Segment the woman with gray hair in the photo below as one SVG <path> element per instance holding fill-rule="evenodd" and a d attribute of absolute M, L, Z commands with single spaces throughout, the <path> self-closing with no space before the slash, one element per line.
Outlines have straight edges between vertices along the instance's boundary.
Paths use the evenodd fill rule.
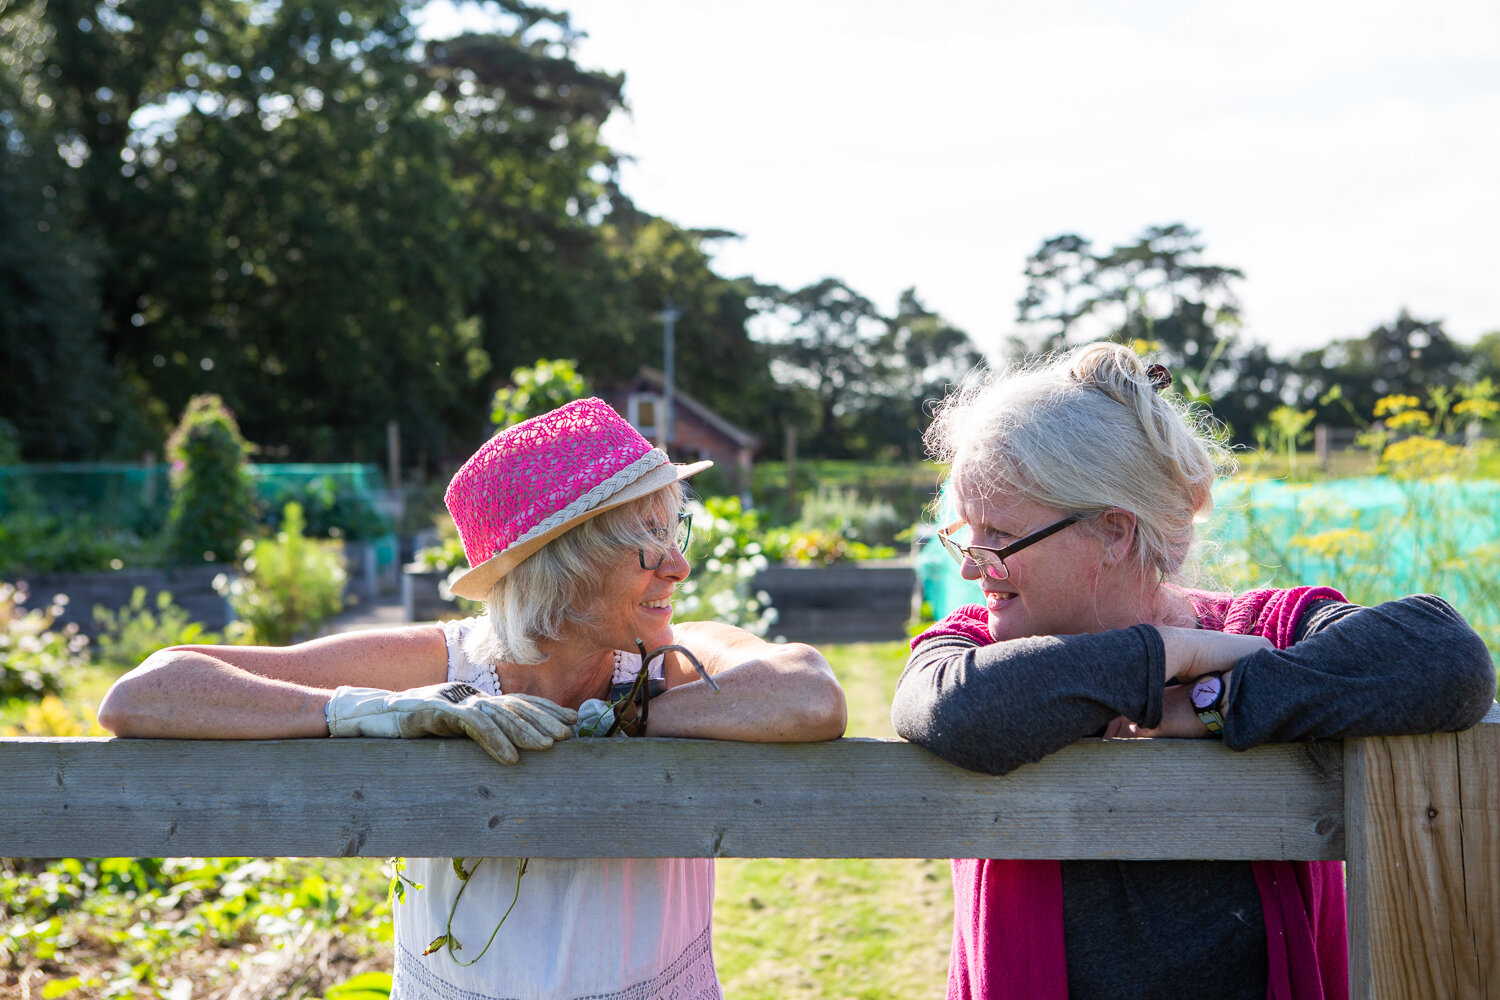
<path fill-rule="evenodd" d="M 1091 735 L 1219 738 L 1236 751 L 1265 742 L 1459 730 L 1478 722 L 1493 700 L 1496 676 L 1485 645 L 1452 607 L 1437 597 L 1417 596 L 1364 609 L 1328 587 L 1257 590 L 1237 595 L 1191 590 L 1177 582 L 1193 555 L 1195 522 L 1206 518 L 1222 450 L 1191 411 L 1165 393 L 1171 375 L 1120 345 L 1099 342 L 1015 371 L 976 379 L 942 404 L 928 433 L 929 448 L 950 467 L 948 484 L 958 518 L 937 535 L 969 579 L 979 580 L 985 604 L 963 607 L 915 639 L 891 709 L 896 732 L 961 766 L 1000 775 Z M 1204 994 L 1246 1000 L 1346 997 L 1348 992 L 1343 873 L 1335 862 L 1063 861 L 953 860 L 955 916 L 948 996 L 962 998 L 1172 998 Z"/>
<path fill-rule="evenodd" d="M 184 646 L 157 652 L 114 684 L 99 710 L 100 723 L 122 737 L 235 739 L 468 736 L 504 765 L 573 735 L 675 736 L 755 741 L 823 740 L 841 736 L 846 718 L 842 692 L 824 657 L 805 644 L 770 644 L 740 629 L 710 622 L 672 624 L 672 595 L 690 571 L 684 554 L 691 522 L 683 511 L 680 481 L 712 463 L 675 466 L 604 402 L 587 398 L 497 433 L 455 474 L 445 497 L 472 567 L 451 585 L 456 594 L 487 602 L 482 618 L 335 635 L 283 648 Z M 426 998 L 719 997 L 711 949 L 712 859 L 409 859 L 406 880 L 422 885 L 395 905 L 394 998 Z"/>

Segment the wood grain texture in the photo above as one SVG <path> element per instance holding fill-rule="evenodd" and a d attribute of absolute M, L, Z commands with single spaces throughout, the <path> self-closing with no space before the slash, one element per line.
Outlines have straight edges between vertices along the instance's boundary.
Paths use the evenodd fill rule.
<path fill-rule="evenodd" d="M 1356 1000 L 1500 999 L 1500 775 L 1500 708 L 1493 708 L 1482 724 L 1463 733 L 1369 739 L 1347 743 L 1345 764 L 1350 924 L 1351 994 Z"/>
<path fill-rule="evenodd" d="M 900 741 L 849 739 L 820 744 L 745 744 L 683 740 L 579 740 L 501 767 L 466 740 L 299 740 L 246 742 L 19 738 L 0 741 L 0 856 L 421 856 L 650 857 L 657 856 L 1337 859 L 1344 855 L 1342 759 L 1337 744 L 1271 746 L 1235 754 L 1210 741 L 1085 741 L 1001 778 L 967 772 Z"/>

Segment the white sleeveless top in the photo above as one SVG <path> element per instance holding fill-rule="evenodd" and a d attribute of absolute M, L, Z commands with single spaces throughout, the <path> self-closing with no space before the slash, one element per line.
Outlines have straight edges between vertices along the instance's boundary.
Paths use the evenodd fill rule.
<path fill-rule="evenodd" d="M 481 960 L 471 966 L 460 966 L 445 948 L 423 957 L 427 944 L 445 933 L 453 900 L 462 884 L 446 858 L 408 858 L 406 874 L 423 889 L 406 888 L 405 901 L 394 906 L 395 950 L 392 1000 L 723 1000 L 713 963 L 711 929 L 714 876 L 713 859 L 532 859 L 521 882 L 518 901 Z M 462 944 L 458 959 L 469 962 L 480 952 L 515 894 L 518 858 L 485 858 L 473 873 L 453 920 L 453 934 Z M 480 624 L 478 619 L 441 623 L 448 643 L 448 680 L 465 682 L 488 694 L 501 694 L 492 665 L 470 663 L 462 648 L 465 635 Z M 640 654 L 623 652 L 617 657 L 615 682 L 632 679 L 639 668 Z M 478 858 L 463 861 L 472 871 Z"/>

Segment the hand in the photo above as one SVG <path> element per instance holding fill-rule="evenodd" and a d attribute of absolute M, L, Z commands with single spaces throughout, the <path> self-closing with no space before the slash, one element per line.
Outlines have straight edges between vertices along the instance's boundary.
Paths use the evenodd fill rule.
<path fill-rule="evenodd" d="M 1156 728 L 1146 729 L 1123 717 L 1119 717 L 1107 727 L 1105 735 L 1110 738 L 1173 738 L 1204 739 L 1210 736 L 1208 729 L 1199 718 L 1189 698 L 1190 684 L 1167 686 L 1164 691 L 1161 723 Z"/>
<path fill-rule="evenodd" d="M 600 699 L 588 699 L 581 704 L 577 713 L 577 720 L 571 731 L 573 736 L 603 736 L 615 723 L 615 711 L 609 703 Z"/>
<path fill-rule="evenodd" d="M 1165 680 L 1187 681 L 1204 674 L 1231 670 L 1240 659 L 1253 653 L 1274 648 L 1271 642 L 1263 637 L 1221 632 L 1209 629 L 1192 629 L 1158 625 L 1165 649 Z"/>
<path fill-rule="evenodd" d="M 329 736 L 344 737 L 416 738 L 423 736 L 469 736 L 496 760 L 507 765 L 517 763 L 520 749 L 544 750 L 556 741 L 570 737 L 577 713 L 543 698 L 529 695 L 485 696 L 465 683 L 444 683 L 395 692 L 371 688 L 337 687 L 327 707 Z"/>

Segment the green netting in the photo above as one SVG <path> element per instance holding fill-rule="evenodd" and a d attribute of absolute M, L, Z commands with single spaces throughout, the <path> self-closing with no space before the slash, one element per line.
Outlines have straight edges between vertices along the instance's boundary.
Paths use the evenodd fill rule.
<path fill-rule="evenodd" d="M 169 466 L 98 463 L 60 463 L 0 467 L 0 517 L 27 510 L 83 517 L 93 524 L 149 536 L 165 524 L 171 501 Z M 332 527 L 347 537 L 370 538 L 387 534 L 391 528 L 378 509 L 377 497 L 383 484 L 379 470 L 375 465 L 348 463 L 266 464 L 248 466 L 269 523 L 278 523 L 280 511 L 287 501 L 296 500 L 306 508 L 309 534 L 327 534 Z"/>
<path fill-rule="evenodd" d="M 1400 480 L 1381 477 L 1364 477 L 1309 484 L 1290 484 L 1273 481 L 1230 480 L 1215 490 L 1219 508 L 1206 536 L 1220 547 L 1221 584 L 1230 590 L 1259 585 L 1285 586 L 1324 583 L 1340 588 L 1352 601 L 1371 603 L 1420 592 L 1444 595 L 1477 624 L 1492 628 L 1500 619 L 1500 495 L 1500 482 L 1485 480 Z"/>
<path fill-rule="evenodd" d="M 51 514 L 85 516 L 97 523 L 142 534 L 155 533 L 164 522 L 171 501 L 167 466 L 93 463 L 58 463 L 42 465 L 0 466 L 0 517 L 23 511 L 41 511 Z"/>
<path fill-rule="evenodd" d="M 1215 490 L 1217 512 L 1205 531 L 1203 585 L 1235 592 L 1257 586 L 1331 585 L 1341 590 L 1353 601 L 1368 604 L 1419 592 L 1436 593 L 1452 601 L 1486 639 L 1492 651 L 1500 650 L 1500 482 L 1488 480 L 1399 480 L 1382 477 L 1364 477 L 1305 484 L 1239 479 L 1222 481 Z M 941 618 L 960 605 L 981 600 L 977 583 L 961 579 L 958 567 L 938 544 L 927 544 L 916 554 L 916 570 L 935 618 Z"/>

